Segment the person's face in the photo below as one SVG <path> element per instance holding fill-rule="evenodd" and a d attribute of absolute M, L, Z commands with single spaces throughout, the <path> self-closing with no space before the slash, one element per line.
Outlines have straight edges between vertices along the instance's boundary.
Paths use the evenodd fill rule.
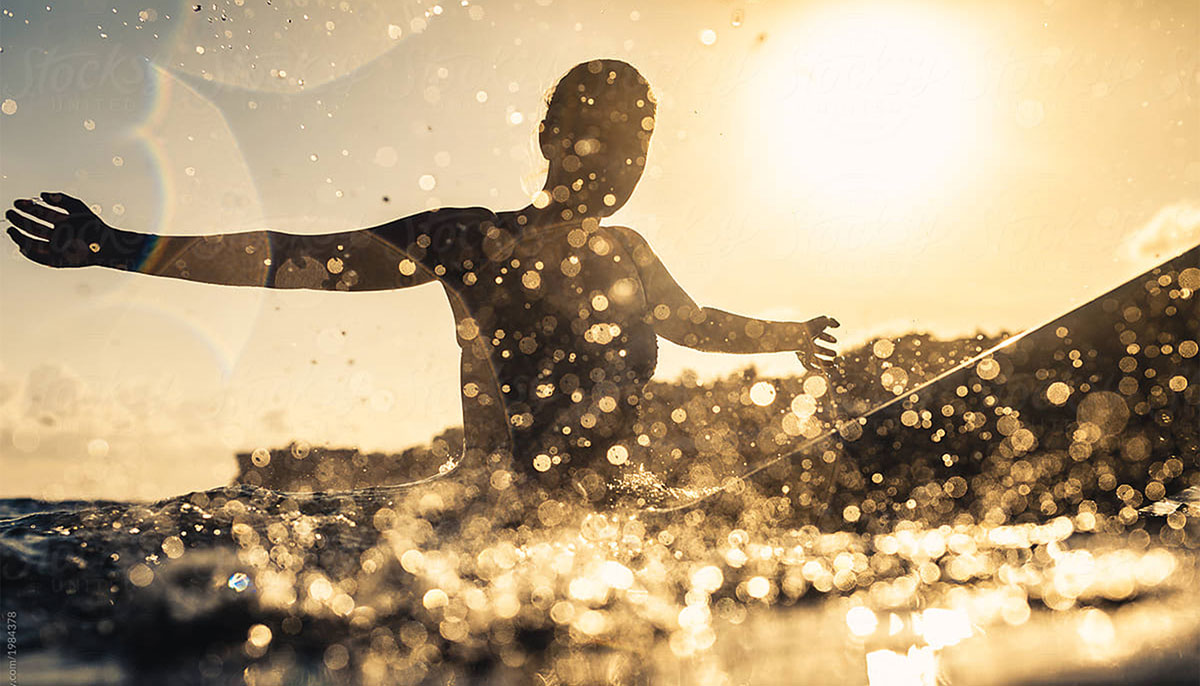
<path fill-rule="evenodd" d="M 580 203 L 587 206 L 586 214 L 604 216 L 611 214 L 624 205 L 631 195 L 644 170 L 650 132 L 640 128 L 640 122 L 624 122 L 603 128 L 566 117 L 550 128 L 543 122 L 540 137 L 541 151 L 550 164 L 546 189 L 556 201 L 563 202 L 577 210 Z"/>

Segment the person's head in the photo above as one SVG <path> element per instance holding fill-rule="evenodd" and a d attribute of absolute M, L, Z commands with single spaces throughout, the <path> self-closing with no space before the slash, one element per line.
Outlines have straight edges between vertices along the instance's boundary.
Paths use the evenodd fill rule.
<path fill-rule="evenodd" d="M 655 125 L 656 104 L 648 83 L 634 67 L 620 60 L 602 59 L 579 64 L 560 79 L 549 100 L 546 116 L 539 128 L 539 142 L 542 153 L 550 163 L 545 191 L 578 214 L 604 216 L 613 213 L 628 200 L 645 167 L 649 140 Z M 581 204 L 588 206 L 584 212 L 578 209 Z"/>

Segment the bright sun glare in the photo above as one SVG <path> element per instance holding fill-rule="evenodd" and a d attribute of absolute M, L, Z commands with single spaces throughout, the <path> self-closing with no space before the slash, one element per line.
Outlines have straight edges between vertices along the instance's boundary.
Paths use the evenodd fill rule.
<path fill-rule="evenodd" d="M 882 202 L 919 194 L 937 194 L 937 188 L 960 172 L 977 143 L 978 60 L 963 29 L 954 19 L 929 8 L 922 12 L 912 7 L 862 6 L 840 6 L 800 18 L 795 31 L 781 40 L 787 45 L 787 55 L 774 61 L 777 72 L 763 82 L 766 89 L 760 100 L 772 176 L 793 190 L 799 185 L 837 204 Z"/>

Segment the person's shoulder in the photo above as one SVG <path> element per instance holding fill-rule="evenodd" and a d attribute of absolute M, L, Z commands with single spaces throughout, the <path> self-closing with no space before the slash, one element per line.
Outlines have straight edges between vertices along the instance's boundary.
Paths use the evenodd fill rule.
<path fill-rule="evenodd" d="M 629 227 L 618 225 L 607 225 L 600 228 L 608 231 L 615 237 L 623 242 L 631 249 L 640 245 L 648 245 L 647 240 L 637 231 Z"/>
<path fill-rule="evenodd" d="M 603 226 L 608 232 L 621 242 L 634 259 L 635 263 L 640 267 L 644 267 L 652 263 L 656 258 L 647 240 L 638 232 L 631 228 L 623 226 Z"/>
<path fill-rule="evenodd" d="M 485 207 L 447 207 L 428 210 L 401 218 L 372 229 L 374 233 L 402 249 L 423 262 L 433 264 L 448 259 L 447 255 L 453 255 L 456 260 L 478 251 L 488 233 L 497 223 L 496 214 Z"/>

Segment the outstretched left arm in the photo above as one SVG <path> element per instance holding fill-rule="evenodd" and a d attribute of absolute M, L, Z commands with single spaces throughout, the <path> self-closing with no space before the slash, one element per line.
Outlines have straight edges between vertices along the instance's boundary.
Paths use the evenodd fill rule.
<path fill-rule="evenodd" d="M 837 353 L 828 345 L 836 342 L 836 338 L 826 330 L 840 326 L 835 319 L 823 316 L 804 322 L 787 322 L 756 319 L 698 305 L 678 284 L 641 235 L 631 229 L 622 227 L 613 229 L 629 250 L 639 271 L 648 303 L 653 313 L 655 330 L 658 334 L 675 343 L 707 352 L 740 353 L 797 352 L 807 363 L 830 364 Z"/>

